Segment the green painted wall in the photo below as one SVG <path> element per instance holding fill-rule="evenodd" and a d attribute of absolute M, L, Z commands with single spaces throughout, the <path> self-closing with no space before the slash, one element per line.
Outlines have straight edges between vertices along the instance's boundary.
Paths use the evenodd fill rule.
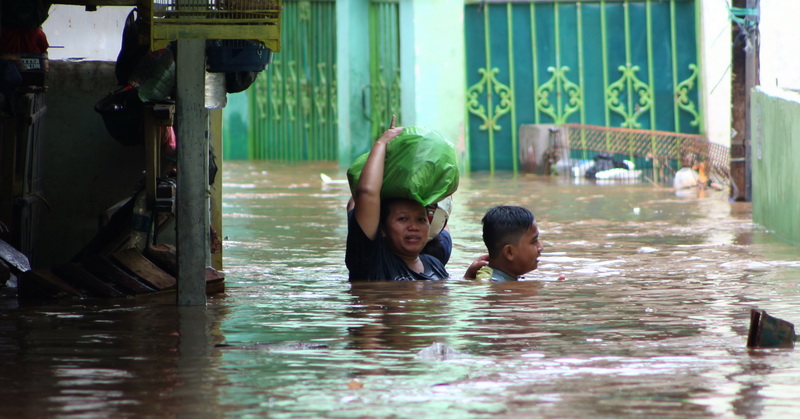
<path fill-rule="evenodd" d="M 776 88 L 759 87 L 753 91 L 751 98 L 751 124 L 752 130 L 751 149 L 753 221 L 772 231 L 779 238 L 800 246 L 800 190 L 797 186 L 797 181 L 800 177 L 800 165 L 798 161 L 800 152 L 800 94 Z"/>
<path fill-rule="evenodd" d="M 342 167 L 348 167 L 355 158 L 369 150 L 376 136 L 371 130 L 375 123 L 369 119 L 372 114 L 388 125 L 387 108 L 398 108 L 389 112 L 397 114 L 401 125 L 421 125 L 438 131 L 454 142 L 459 150 L 465 150 L 464 141 L 465 99 L 464 0 L 335 0 L 336 33 L 335 38 L 335 59 L 327 63 L 336 71 L 328 77 L 332 104 L 336 144 L 334 157 Z M 266 158 L 282 158 L 287 154 L 303 159 L 303 152 L 297 152 L 297 144 L 285 146 L 290 129 L 275 133 L 273 128 L 281 123 L 276 117 L 289 118 L 293 114 L 318 110 L 308 106 L 298 109 L 300 103 L 313 102 L 309 88 L 304 88 L 303 77 L 310 67 L 306 65 L 299 70 L 284 69 L 287 60 L 300 60 L 290 57 L 293 47 L 303 53 L 319 44 L 318 38 L 311 37 L 307 47 L 298 47 L 307 39 L 292 31 L 288 22 L 284 27 L 284 47 L 281 53 L 276 53 L 270 66 L 247 92 L 248 112 L 242 121 L 236 98 L 229 97 L 229 104 L 224 113 L 225 159 Z M 294 0 L 285 2 L 284 17 L 290 21 L 294 8 L 311 6 L 312 14 L 316 7 L 333 0 L 309 2 Z M 381 82 L 371 75 L 371 42 L 373 61 L 385 54 L 393 59 L 376 61 L 389 88 L 381 90 Z M 300 79 L 299 87 L 280 89 L 284 96 L 277 97 L 269 86 L 276 85 L 277 74 L 281 80 Z M 277 138 L 278 155 L 260 152 L 264 137 Z M 379 90 L 385 93 L 389 106 L 381 111 L 376 98 Z M 275 114 L 272 106 L 293 104 L 281 115 Z M 322 139 L 312 131 L 308 138 L 309 144 Z M 397 32 L 399 32 L 399 69 L 396 56 Z M 398 89 L 396 78 L 391 78 L 399 72 L 399 97 L 392 96 Z M 375 18 L 376 10 L 382 19 L 374 19 L 370 29 L 370 11 Z M 398 16 L 396 25 L 386 24 Z M 244 139 L 239 132 L 243 129 L 248 132 Z M 243 144 L 248 135 L 251 143 Z M 319 124 L 322 118 L 311 119 Z M 378 135 L 383 128 L 377 127 Z"/>
<path fill-rule="evenodd" d="M 454 143 L 463 142 L 465 91 L 463 21 L 464 5 L 463 0 L 399 0 L 401 113 L 402 125 L 421 125 L 439 131 Z M 337 0 L 337 62 L 339 125 L 339 165 L 347 168 L 354 158 L 368 150 L 374 139 L 370 133 L 370 121 L 364 114 L 364 88 L 371 83 L 369 71 L 369 28 L 367 24 L 370 0 Z"/>
<path fill-rule="evenodd" d="M 223 155 L 226 160 L 242 160 L 248 158 L 248 112 L 247 91 L 227 95 L 227 104 L 223 109 Z"/>
<path fill-rule="evenodd" d="M 402 93 L 402 112 L 404 125 L 421 125 L 438 131 L 455 144 L 463 143 L 465 96 L 464 86 L 466 82 L 465 67 L 464 22 L 464 0 L 400 0 L 400 29 Z"/>
<path fill-rule="evenodd" d="M 362 112 L 364 88 L 370 83 L 369 50 L 368 0 L 338 0 L 336 4 L 337 26 L 337 47 L 338 121 L 338 161 L 340 166 L 348 167 L 354 158 L 370 149 L 371 143 L 369 121 Z"/>

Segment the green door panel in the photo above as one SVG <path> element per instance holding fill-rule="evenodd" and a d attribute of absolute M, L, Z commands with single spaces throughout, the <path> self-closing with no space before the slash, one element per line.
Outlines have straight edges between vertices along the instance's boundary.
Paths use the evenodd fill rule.
<path fill-rule="evenodd" d="M 398 0 L 371 0 L 369 7 L 370 45 L 370 83 L 365 92 L 365 116 L 370 120 L 370 133 L 373 140 L 389 127 L 392 114 L 396 116 L 396 125 L 402 125 L 400 93 L 399 5 Z"/>
<path fill-rule="evenodd" d="M 249 107 L 248 142 L 248 159 L 269 159 L 289 161 L 314 160 L 337 160 L 336 57 L 336 17 L 334 0 L 285 0 L 281 29 L 284 42 L 281 52 L 273 54 L 273 62 L 257 78 L 254 84 L 247 90 Z"/>

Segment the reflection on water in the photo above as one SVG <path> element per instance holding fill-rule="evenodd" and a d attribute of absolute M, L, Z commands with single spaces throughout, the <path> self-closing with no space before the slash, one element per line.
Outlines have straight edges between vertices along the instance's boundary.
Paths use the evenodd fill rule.
<path fill-rule="evenodd" d="M 441 282 L 348 284 L 344 258 L 346 184 L 322 184 L 320 172 L 341 180 L 345 173 L 330 164 L 240 163 L 226 163 L 223 201 L 227 294 L 211 298 L 205 310 L 178 308 L 163 300 L 84 301 L 77 304 L 5 305 L 0 314 L 1 417 L 244 417 L 332 416 L 355 417 L 580 417 L 611 416 L 790 417 L 800 408 L 800 359 L 794 350 L 745 350 L 750 308 L 757 307 L 790 321 L 800 319 L 797 280 L 800 275 L 799 249 L 779 242 L 751 223 L 749 204 L 727 202 L 723 193 L 677 195 L 670 189 L 644 184 L 578 184 L 562 178 L 477 174 L 462 179 L 449 224 L 456 245 L 448 268 L 454 278 Z M 489 207 L 503 203 L 527 206 L 535 213 L 545 246 L 539 269 L 517 283 L 487 284 L 459 279 L 471 259 L 484 252 L 479 219 Z M 456 355 L 443 360 L 415 356 L 434 343 L 446 344 Z"/>

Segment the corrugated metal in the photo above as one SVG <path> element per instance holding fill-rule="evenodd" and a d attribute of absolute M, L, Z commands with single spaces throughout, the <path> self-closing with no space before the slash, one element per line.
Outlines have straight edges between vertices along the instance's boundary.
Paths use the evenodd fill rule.
<path fill-rule="evenodd" d="M 336 9 L 334 0 L 285 0 L 282 16 L 282 38 L 287 40 L 280 53 L 274 54 L 272 63 L 261 73 L 248 91 L 249 112 L 248 123 L 248 159 L 272 159 L 288 161 L 315 160 L 335 160 L 337 155 L 336 62 Z"/>
<path fill-rule="evenodd" d="M 376 138 L 389 126 L 392 114 L 397 116 L 396 125 L 401 125 L 402 121 L 400 96 L 401 90 L 400 86 L 399 5 L 397 0 L 371 0 L 369 12 L 370 22 L 370 84 L 368 92 L 369 101 L 365 109 L 366 115 L 370 121 L 372 138 Z"/>

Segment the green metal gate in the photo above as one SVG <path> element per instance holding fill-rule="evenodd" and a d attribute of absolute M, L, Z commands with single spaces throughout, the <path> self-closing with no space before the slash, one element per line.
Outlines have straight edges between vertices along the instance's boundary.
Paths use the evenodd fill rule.
<path fill-rule="evenodd" d="M 370 50 L 370 82 L 366 94 L 370 101 L 364 105 L 365 116 L 370 120 L 370 127 L 371 138 L 375 139 L 388 128 L 392 114 L 397 116 L 396 124 L 401 126 L 401 121 L 399 39 L 399 0 L 370 0 L 369 14 Z"/>
<path fill-rule="evenodd" d="M 285 41 L 280 53 L 274 54 L 273 62 L 258 78 L 248 93 L 249 122 L 248 127 L 248 158 L 292 161 L 307 160 L 337 160 L 336 35 L 335 0 L 285 0 L 282 21 L 282 37 Z M 370 132 L 373 139 L 388 127 L 391 115 L 395 114 L 400 125 L 399 0 L 369 0 L 369 23 L 370 84 L 363 89 L 363 114 L 370 122 Z"/>
<path fill-rule="evenodd" d="M 312 160 L 337 160 L 336 57 L 336 9 L 334 0 L 284 0 L 284 9 L 282 15 L 282 38 L 284 42 L 280 53 L 273 54 L 273 62 L 258 77 L 248 92 L 249 117 L 248 132 L 248 159 L 273 159 L 289 161 Z"/>
<path fill-rule="evenodd" d="M 704 130 L 698 103 L 699 98 L 695 4 L 694 0 L 634 0 L 552 1 L 468 0 L 465 9 L 465 32 L 467 64 L 467 128 L 471 171 L 518 170 L 518 130 L 520 124 L 555 124 L 574 123 L 688 133 L 698 133 Z"/>

